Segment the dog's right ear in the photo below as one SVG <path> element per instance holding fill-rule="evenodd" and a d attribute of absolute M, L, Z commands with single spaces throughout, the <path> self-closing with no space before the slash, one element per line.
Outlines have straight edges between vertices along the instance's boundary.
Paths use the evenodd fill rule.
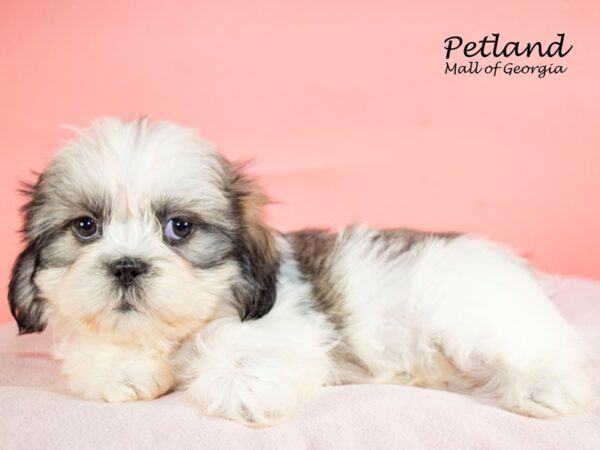
<path fill-rule="evenodd" d="M 20 335 L 25 334 L 42 332 L 45 328 L 47 323 L 45 316 L 45 300 L 40 297 L 33 280 L 38 263 L 38 252 L 34 243 L 30 243 L 21 253 L 18 257 L 14 265 L 9 286 L 8 297 L 11 312 L 17 323 Z"/>
<path fill-rule="evenodd" d="M 47 323 L 45 315 L 45 300 L 39 296 L 39 292 L 34 282 L 34 278 L 39 265 L 40 255 L 43 245 L 42 230 L 31 230 L 34 217 L 38 215 L 42 197 L 41 188 L 44 176 L 39 174 L 36 184 L 23 183 L 20 193 L 30 198 L 22 209 L 25 221 L 23 232 L 27 246 L 17 258 L 14 264 L 8 292 L 8 299 L 11 312 L 17 323 L 20 335 L 44 331 Z"/>

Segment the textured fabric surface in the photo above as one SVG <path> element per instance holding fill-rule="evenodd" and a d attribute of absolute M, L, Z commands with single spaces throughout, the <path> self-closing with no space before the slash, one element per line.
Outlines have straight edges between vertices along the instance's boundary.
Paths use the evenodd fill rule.
<path fill-rule="evenodd" d="M 585 415 L 557 420 L 541 420 L 522 417 L 498 408 L 491 401 L 445 392 L 393 385 L 362 385 L 324 388 L 308 400 L 295 416 L 277 427 L 257 429 L 248 428 L 226 420 L 202 416 L 180 393 L 174 393 L 154 401 L 123 404 L 107 404 L 84 401 L 67 393 L 61 383 L 58 363 L 47 354 L 53 333 L 16 338 L 16 327 L 11 324 L 0 327 L 0 449 L 160 448 L 237 449 L 255 448 L 314 449 L 442 448 L 503 449 L 600 449 L 600 409 Z M 564 314 L 592 343 L 596 349 L 600 349 L 600 283 L 582 280 L 553 278 L 551 282 L 557 305 Z"/>

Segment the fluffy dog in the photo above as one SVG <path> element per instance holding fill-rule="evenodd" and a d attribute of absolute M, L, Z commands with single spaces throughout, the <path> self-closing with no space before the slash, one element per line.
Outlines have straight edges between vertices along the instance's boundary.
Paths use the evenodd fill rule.
<path fill-rule="evenodd" d="M 50 320 L 60 336 L 57 350 L 69 388 L 85 398 L 113 402 L 153 399 L 175 388 L 185 390 L 203 412 L 248 424 L 269 425 L 291 414 L 303 399 L 323 385 L 347 383 L 394 383 L 488 394 L 509 410 L 535 417 L 553 417 L 579 412 L 592 398 L 591 378 L 586 374 L 583 348 L 574 332 L 560 316 L 524 261 L 495 243 L 459 234 L 434 234 L 405 229 L 376 230 L 355 225 L 335 234 L 320 229 L 281 234 L 269 227 L 260 214 L 265 199 L 252 180 L 191 130 L 169 123 L 152 123 L 145 119 L 128 122 L 111 118 L 97 120 L 63 148 L 27 193 L 31 198 L 24 208 L 26 247 L 15 263 L 9 290 L 10 307 L 22 334 L 42 331 Z"/>

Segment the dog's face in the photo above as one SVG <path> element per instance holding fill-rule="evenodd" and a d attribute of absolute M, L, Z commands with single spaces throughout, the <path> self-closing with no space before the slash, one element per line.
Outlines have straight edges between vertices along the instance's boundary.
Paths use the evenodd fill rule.
<path fill-rule="evenodd" d="M 210 319 L 219 307 L 230 305 L 238 308 L 241 319 L 257 318 L 268 312 L 274 301 L 277 266 L 277 253 L 273 235 L 260 219 L 262 197 L 253 184 L 213 149 L 211 145 L 198 139 L 192 131 L 167 123 L 152 124 L 145 120 L 125 122 L 115 119 L 104 119 L 94 123 L 91 128 L 80 132 L 77 140 L 66 145 L 29 191 L 30 201 L 25 207 L 24 233 L 27 246 L 15 264 L 9 291 L 9 301 L 21 333 L 43 331 L 49 316 L 91 333 L 107 333 L 127 339 L 143 330 L 162 333 L 175 340 Z"/>

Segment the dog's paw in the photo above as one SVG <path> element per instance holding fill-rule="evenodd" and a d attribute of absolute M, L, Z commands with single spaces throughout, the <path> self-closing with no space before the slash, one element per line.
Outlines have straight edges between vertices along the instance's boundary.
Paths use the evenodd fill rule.
<path fill-rule="evenodd" d="M 188 386 L 187 394 L 201 409 L 204 414 L 229 419 L 250 426 L 272 426 L 292 414 L 297 404 L 299 395 L 292 381 L 293 377 L 285 366 L 271 361 L 249 358 L 241 358 L 232 363 L 218 367 L 210 367 L 203 364 L 203 369 Z"/>
<path fill-rule="evenodd" d="M 63 368 L 70 390 L 89 400 L 111 402 L 124 402 L 140 400 L 148 400 L 156 398 L 167 392 L 173 386 L 173 377 L 167 364 L 154 359 L 143 357 L 138 357 L 120 361 L 113 361 L 111 365 L 104 361 L 92 361 L 74 366 L 67 365 Z"/>
<path fill-rule="evenodd" d="M 501 400 L 502 405 L 507 409 L 522 415 L 537 418 L 557 418 L 581 413 L 589 407 L 593 400 L 593 390 L 589 380 L 584 376 L 566 376 L 561 378 L 550 376 L 538 378 L 527 383 L 508 386 Z"/>
<path fill-rule="evenodd" d="M 158 396 L 156 387 L 150 386 L 146 384 L 131 380 L 125 381 L 112 381 L 102 386 L 96 388 L 88 389 L 79 393 L 88 400 L 103 401 L 111 403 L 120 403 L 139 400 L 150 400 Z"/>
<path fill-rule="evenodd" d="M 160 381 L 149 377 L 133 379 L 125 374 L 121 374 L 124 376 L 117 379 L 101 380 L 99 385 L 94 387 L 86 386 L 85 390 L 79 392 L 83 397 L 89 400 L 103 401 L 111 403 L 118 403 L 141 400 L 150 400 L 158 397 L 168 390 L 163 384 L 162 387 Z"/>

